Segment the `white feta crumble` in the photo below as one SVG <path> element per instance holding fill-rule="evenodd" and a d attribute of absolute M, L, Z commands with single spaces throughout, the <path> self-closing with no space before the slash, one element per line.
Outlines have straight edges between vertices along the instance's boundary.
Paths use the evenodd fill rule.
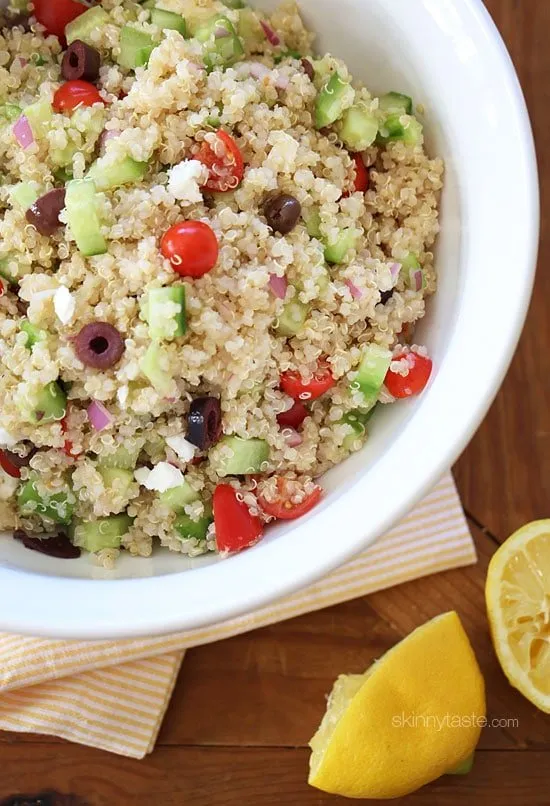
<path fill-rule="evenodd" d="M 0 427 L 0 447 L 5 447 L 10 448 L 16 445 L 18 441 L 16 438 L 4 429 Z"/>
<path fill-rule="evenodd" d="M 140 468 L 135 471 L 134 475 L 137 481 L 147 489 L 158 492 L 163 493 L 168 490 L 182 485 L 184 481 L 184 477 L 181 471 L 167 462 L 160 462 L 150 471 L 146 468 Z"/>
<path fill-rule="evenodd" d="M 198 203 L 202 201 L 201 185 L 205 184 L 209 176 L 209 172 L 207 167 L 197 160 L 184 160 L 173 167 L 169 172 L 168 190 L 176 199 L 186 205 Z"/>
<path fill-rule="evenodd" d="M 75 313 L 76 303 L 74 298 L 70 291 L 65 286 L 61 286 L 55 291 L 53 299 L 55 312 L 59 320 L 64 324 L 68 324 L 72 319 Z"/>
<path fill-rule="evenodd" d="M 177 435 L 166 438 L 166 444 L 175 452 L 179 459 L 185 462 L 189 462 L 194 458 L 197 448 L 193 444 L 188 441 L 181 435 Z"/>

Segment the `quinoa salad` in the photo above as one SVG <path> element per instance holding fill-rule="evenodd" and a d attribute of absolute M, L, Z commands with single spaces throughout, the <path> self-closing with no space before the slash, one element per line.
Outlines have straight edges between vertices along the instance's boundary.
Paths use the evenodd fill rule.
<path fill-rule="evenodd" d="M 148 557 L 157 545 L 191 556 L 238 551 L 259 542 L 272 520 L 299 518 L 322 499 L 321 475 L 364 445 L 373 409 L 423 392 L 433 366 L 425 346 L 415 344 L 414 329 L 436 287 L 433 250 L 444 164 L 425 153 L 421 109 L 397 87 L 376 98 L 354 78 L 338 55 L 319 54 L 294 2 L 285 2 L 271 17 L 237 0 L 107 0 L 86 4 L 73 0 L 14 0 L 0 17 L 0 530 L 32 549 L 67 560 L 84 554 L 111 568 L 121 552 Z"/>

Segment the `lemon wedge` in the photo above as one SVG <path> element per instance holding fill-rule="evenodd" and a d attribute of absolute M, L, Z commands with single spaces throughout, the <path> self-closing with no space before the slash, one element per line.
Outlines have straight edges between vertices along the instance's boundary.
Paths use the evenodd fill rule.
<path fill-rule="evenodd" d="M 310 743 L 311 749 L 309 784 L 326 792 L 354 798 L 393 798 L 405 795 L 448 772 L 459 772 L 468 762 L 477 744 L 486 711 L 483 679 L 470 643 L 457 614 L 451 611 L 434 619 L 416 630 L 387 653 L 363 674 L 340 676 L 334 685 L 322 723 Z"/>
<path fill-rule="evenodd" d="M 492 558 L 489 566 L 485 592 L 488 615 L 495 649 L 501 665 L 510 683 L 542 711 L 550 714 L 550 520 L 540 520 L 528 524 L 513 534 L 499 549 Z"/>

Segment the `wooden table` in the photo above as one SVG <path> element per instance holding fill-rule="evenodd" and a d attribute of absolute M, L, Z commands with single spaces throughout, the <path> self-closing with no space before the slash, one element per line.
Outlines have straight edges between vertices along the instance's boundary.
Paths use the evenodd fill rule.
<path fill-rule="evenodd" d="M 152 756 L 140 763 L 45 737 L 0 734 L 0 799 L 16 793 L 37 793 L 47 789 L 76 794 L 91 806 L 126 806 L 132 804 L 165 806 L 322 806 L 347 802 L 307 788 L 308 741 L 323 711 L 325 695 L 339 672 L 360 671 L 419 624 L 452 606 L 459 611 L 476 650 L 487 682 L 489 717 L 518 720 L 518 727 L 485 729 L 473 772 L 465 777 L 447 777 L 410 797 L 407 803 L 429 806 L 501 806 L 550 806 L 550 717 L 541 714 L 508 685 L 494 656 L 488 634 L 483 597 L 484 578 L 488 561 L 500 542 L 525 521 L 550 516 L 550 314 L 550 272 L 546 270 L 550 255 L 550 0 L 487 0 L 488 6 L 507 43 L 518 70 L 533 118 L 541 172 L 543 205 L 540 269 L 527 327 L 510 373 L 487 419 L 456 466 L 456 476 L 480 558 L 477 567 L 445 573 L 188 653 L 157 747 Z M 513 153 L 503 170 L 515 170 Z"/>

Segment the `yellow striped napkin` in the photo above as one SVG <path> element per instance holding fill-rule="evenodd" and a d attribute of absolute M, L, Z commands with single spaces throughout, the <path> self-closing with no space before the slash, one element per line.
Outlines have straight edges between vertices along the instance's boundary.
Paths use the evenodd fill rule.
<path fill-rule="evenodd" d="M 452 477 L 449 473 L 408 518 L 371 548 L 315 585 L 251 614 L 210 627 L 158 638 L 102 642 L 59 641 L 0 634 L 0 729 L 48 734 L 135 758 L 142 758 L 153 749 L 184 655 L 186 648 L 215 641 L 348 600 L 425 575 L 476 562 L 475 550 Z"/>

